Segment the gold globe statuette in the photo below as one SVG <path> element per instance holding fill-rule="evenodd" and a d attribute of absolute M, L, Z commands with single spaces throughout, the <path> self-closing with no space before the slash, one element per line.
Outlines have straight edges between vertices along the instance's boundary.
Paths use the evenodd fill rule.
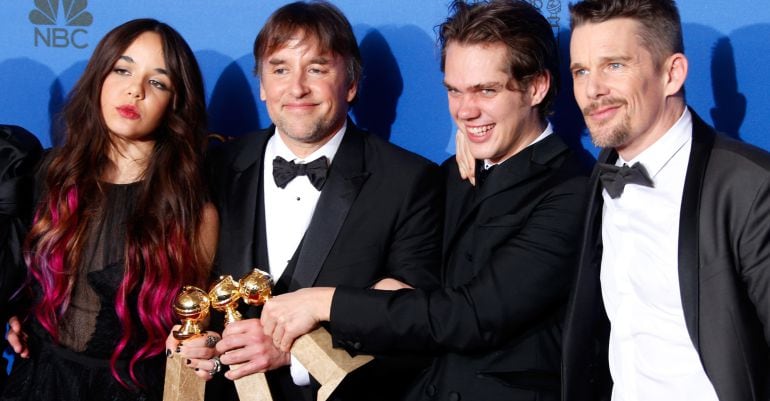
<path fill-rule="evenodd" d="M 239 289 L 240 295 L 244 302 L 249 305 L 256 306 L 262 305 L 271 297 L 272 285 L 272 276 L 264 271 L 254 268 L 251 272 L 239 280 Z"/>
<path fill-rule="evenodd" d="M 239 286 L 237 282 L 229 275 L 224 276 L 220 276 L 218 280 L 214 283 L 209 292 L 209 298 L 213 308 L 225 314 L 224 321 L 225 325 L 242 319 L 242 315 L 237 311 L 238 301 L 240 297 Z"/>
<path fill-rule="evenodd" d="M 291 350 L 292 354 L 321 385 L 317 397 L 317 401 L 324 401 L 328 399 L 347 374 L 352 371 L 372 360 L 372 356 L 362 355 L 352 357 L 344 350 L 333 348 L 331 336 L 325 328 L 321 327 L 297 338 Z M 264 271 L 255 268 L 239 281 L 240 295 L 245 303 L 255 306 L 263 305 L 271 297 L 272 285 L 272 277 Z"/>
<path fill-rule="evenodd" d="M 172 331 L 173 337 L 180 341 L 185 340 L 201 335 L 202 331 L 201 326 L 208 316 L 210 309 L 210 300 L 207 293 L 202 289 L 192 286 L 183 286 L 175 298 L 172 307 L 175 314 L 182 322 L 181 329 Z M 166 369 L 164 383 L 163 401 L 204 401 L 205 381 L 198 379 L 193 370 L 186 367 L 182 358 L 171 353 L 166 361 Z"/>
<path fill-rule="evenodd" d="M 212 307 L 217 310 L 224 313 L 224 324 L 227 325 L 234 322 L 242 320 L 242 315 L 237 309 L 239 299 L 242 297 L 241 288 L 239 284 L 229 275 L 219 277 L 219 279 L 213 284 L 208 294 Z M 235 385 L 238 395 L 240 401 L 273 401 L 267 381 L 264 373 L 258 372 L 235 380 Z M 236 370 L 241 366 L 240 364 L 230 365 L 230 370 Z"/>
<path fill-rule="evenodd" d="M 178 330 L 173 331 L 173 336 L 179 340 L 184 340 L 201 334 L 200 322 L 204 321 L 209 316 L 210 300 L 206 292 L 199 288 L 192 286 L 184 286 L 174 300 L 173 308 L 175 313 L 182 321 L 182 327 Z"/>

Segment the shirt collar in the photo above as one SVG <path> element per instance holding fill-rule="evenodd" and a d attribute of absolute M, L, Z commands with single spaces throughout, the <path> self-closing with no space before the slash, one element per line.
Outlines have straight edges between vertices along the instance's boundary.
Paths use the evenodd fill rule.
<path fill-rule="evenodd" d="M 616 164 L 619 166 L 625 164 L 632 165 L 638 162 L 642 164 L 649 175 L 653 179 L 665 166 L 683 147 L 692 138 L 692 117 L 689 109 L 685 107 L 684 111 L 676 123 L 660 138 L 654 143 L 630 161 L 625 161 L 619 154 Z"/>
<path fill-rule="evenodd" d="M 548 121 L 547 125 L 543 132 L 528 145 L 527 147 L 531 146 L 538 142 L 543 140 L 554 132 L 552 125 L 550 121 Z M 500 163 L 493 163 L 486 159 L 484 161 L 484 169 L 488 169 L 495 165 Z"/>

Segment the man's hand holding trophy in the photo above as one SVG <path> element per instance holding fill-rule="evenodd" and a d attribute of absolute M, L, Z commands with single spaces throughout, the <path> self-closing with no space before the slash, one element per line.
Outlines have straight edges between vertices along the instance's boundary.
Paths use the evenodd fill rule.
<path fill-rule="evenodd" d="M 248 305 L 257 306 L 262 305 L 270 299 L 272 287 L 272 277 L 267 273 L 256 268 L 237 282 L 230 276 L 221 276 L 212 286 L 208 294 L 194 287 L 184 287 L 175 301 L 174 308 L 184 325 L 172 335 L 178 340 L 185 340 L 201 334 L 199 323 L 207 317 L 209 306 L 224 313 L 225 327 L 243 318 L 237 309 L 239 299 Z M 291 349 L 291 353 L 321 385 L 318 394 L 318 401 L 326 401 L 348 373 L 372 360 L 372 356 L 362 355 L 352 357 L 344 350 L 333 348 L 330 334 L 323 328 L 319 328 L 296 339 Z M 182 358 L 170 358 L 167 363 L 167 372 L 164 393 L 164 401 L 191 400 L 195 401 L 203 400 L 203 386 L 205 382 L 195 377 L 192 369 L 184 369 L 180 364 Z M 231 363 L 229 376 L 237 376 L 234 381 L 240 401 L 273 401 L 264 373 L 254 373 L 243 376 L 234 373 L 244 365 Z M 209 372 L 212 376 L 220 371 L 221 365 L 219 358 L 213 357 L 214 368 Z M 224 333 L 222 345 L 227 342 L 227 327 Z M 227 353 L 219 355 L 225 359 Z M 191 384 L 190 377 L 195 380 Z"/>

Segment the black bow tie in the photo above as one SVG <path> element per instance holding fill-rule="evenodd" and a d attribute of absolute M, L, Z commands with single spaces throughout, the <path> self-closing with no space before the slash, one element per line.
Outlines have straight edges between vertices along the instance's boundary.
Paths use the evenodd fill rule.
<path fill-rule="evenodd" d="M 637 162 L 631 167 L 625 164 L 620 167 L 614 165 L 603 163 L 598 163 L 599 173 L 599 178 L 612 199 L 618 198 L 623 192 L 626 184 L 635 184 L 649 187 L 653 187 L 653 183 L 644 166 Z"/>
<path fill-rule="evenodd" d="M 299 175 L 306 175 L 313 186 L 320 191 L 325 183 L 328 169 L 328 160 L 324 155 L 315 160 L 305 164 L 298 164 L 293 161 L 290 162 L 277 155 L 273 161 L 273 175 L 275 182 L 278 187 L 283 188 L 292 180 Z"/>

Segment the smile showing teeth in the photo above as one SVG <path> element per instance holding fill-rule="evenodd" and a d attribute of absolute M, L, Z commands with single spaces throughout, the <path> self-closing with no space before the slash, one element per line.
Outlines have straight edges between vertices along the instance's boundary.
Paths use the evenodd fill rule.
<path fill-rule="evenodd" d="M 489 124 L 491 125 L 487 125 L 478 127 L 468 127 L 467 130 L 469 134 L 476 136 L 480 136 L 484 135 L 487 131 L 491 130 L 494 126 L 494 124 Z"/>

